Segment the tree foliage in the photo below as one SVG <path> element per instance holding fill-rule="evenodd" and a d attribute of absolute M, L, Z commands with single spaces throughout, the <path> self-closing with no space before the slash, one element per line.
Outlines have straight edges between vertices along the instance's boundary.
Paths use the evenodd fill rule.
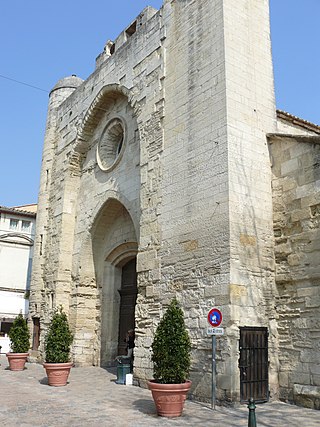
<path fill-rule="evenodd" d="M 47 363 L 65 363 L 69 361 L 70 357 L 70 347 L 73 341 L 73 335 L 70 330 L 68 321 L 67 316 L 62 307 L 61 307 L 54 312 L 54 313 L 47 332 L 45 339 L 45 359 Z"/>
<path fill-rule="evenodd" d="M 183 313 L 177 300 L 173 299 L 166 311 L 157 328 L 152 345 L 152 360 L 154 364 L 154 378 L 158 383 L 169 384 L 176 384 L 185 382 L 189 373 L 191 361 L 190 357 L 191 347 L 190 338 L 185 326 Z"/>
<path fill-rule="evenodd" d="M 11 328 L 10 329 L 8 334 L 11 341 L 11 351 L 14 353 L 27 353 L 30 347 L 30 334 L 28 328 L 27 323 L 21 312 L 15 319 Z"/>

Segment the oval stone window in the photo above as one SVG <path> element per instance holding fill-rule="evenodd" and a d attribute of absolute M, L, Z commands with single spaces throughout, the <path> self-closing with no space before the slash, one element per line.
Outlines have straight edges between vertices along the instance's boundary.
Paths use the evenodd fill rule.
<path fill-rule="evenodd" d="M 120 159 L 123 150 L 125 139 L 125 127 L 121 118 L 115 118 L 110 120 L 104 130 L 100 139 L 98 146 L 97 158 L 99 166 L 102 170 L 106 171 L 110 169 L 115 166 Z"/>

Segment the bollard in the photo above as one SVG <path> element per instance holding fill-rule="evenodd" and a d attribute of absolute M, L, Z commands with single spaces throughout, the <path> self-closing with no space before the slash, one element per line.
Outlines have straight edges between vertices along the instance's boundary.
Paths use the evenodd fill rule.
<path fill-rule="evenodd" d="M 131 368 L 130 364 L 131 358 L 126 356 L 117 356 L 116 361 L 117 359 L 117 377 L 116 384 L 123 384 L 123 386 L 126 382 L 126 374 L 130 373 Z"/>
<path fill-rule="evenodd" d="M 249 411 L 248 423 L 248 427 L 255 427 L 257 426 L 256 422 L 256 418 L 255 411 L 256 406 L 253 398 L 250 398 L 248 402 L 249 403 L 247 407 L 248 407 Z"/>

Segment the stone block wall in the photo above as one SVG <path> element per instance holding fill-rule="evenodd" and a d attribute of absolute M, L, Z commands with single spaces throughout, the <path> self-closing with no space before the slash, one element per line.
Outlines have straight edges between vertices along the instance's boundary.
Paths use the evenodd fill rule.
<path fill-rule="evenodd" d="M 165 0 L 160 12 L 148 7 L 113 43 L 109 41 L 97 59 L 95 72 L 85 81 L 72 77 L 72 88 L 69 78 L 56 86 L 50 98 L 39 201 L 37 248 L 31 299 L 31 317 L 41 317 L 43 336 L 53 308 L 62 303 L 67 311 L 75 334 L 73 357 L 78 365 L 107 363 L 116 353 L 119 313 L 119 273 L 124 254 L 137 259 L 138 293 L 135 315 L 136 339 L 134 374 L 142 382 L 152 376 L 150 347 L 155 329 L 167 305 L 174 296 L 181 302 L 192 341 L 192 366 L 193 394 L 200 399 L 209 399 L 211 387 L 211 339 L 206 333 L 208 310 L 216 305 L 223 312 L 226 334 L 217 341 L 218 399 L 238 401 L 240 393 L 238 357 L 239 326 L 268 327 L 270 334 L 270 386 L 273 397 L 277 392 L 277 333 L 274 305 L 276 291 L 274 277 L 271 176 L 266 133 L 275 131 L 275 112 L 269 30 L 268 2 L 257 0 Z M 107 124 L 118 115 L 126 124 L 126 145 L 115 164 L 103 170 L 97 157 Z M 295 164 L 289 162 L 285 167 L 289 171 Z"/>
<path fill-rule="evenodd" d="M 270 184 L 271 175 L 266 133 L 276 129 L 276 119 L 271 50 L 269 31 L 269 10 L 267 1 L 246 1 L 228 0 L 223 2 L 224 18 L 226 70 L 227 117 L 229 196 L 230 246 L 230 288 L 231 326 L 234 337 L 229 340 L 234 355 L 238 352 L 237 331 L 238 326 L 256 326 L 268 328 L 269 388 L 271 397 L 275 398 L 278 392 L 277 369 L 277 350 L 278 343 L 274 307 L 273 303 L 276 293 L 274 277 L 274 260 L 273 251 L 274 245 L 272 229 L 272 196 Z M 232 357 L 232 364 L 228 369 L 236 379 L 238 369 L 236 357 Z"/>
<path fill-rule="evenodd" d="M 319 392 L 320 376 L 320 266 L 320 150 L 319 135 L 313 137 L 295 136 L 278 138 L 272 136 L 270 147 L 273 177 L 272 183 L 274 204 L 274 223 L 276 274 L 276 281 L 279 294 L 276 304 L 279 339 L 279 372 L 280 398 L 314 408 L 320 408 L 320 396 Z"/>
<path fill-rule="evenodd" d="M 217 305 L 223 312 L 226 335 L 218 340 L 217 364 L 218 374 L 218 397 L 222 399 L 238 400 L 240 392 L 238 357 L 239 326 L 267 326 L 270 331 L 270 381 L 273 397 L 277 391 L 277 335 L 273 302 L 275 293 L 273 249 L 271 176 L 266 133 L 275 130 L 275 113 L 269 31 L 268 3 L 254 2 L 255 8 L 248 8 L 248 1 L 204 1 L 166 1 L 162 13 L 167 38 L 163 40 L 164 54 L 164 114 L 163 123 L 164 143 L 161 161 L 162 180 L 159 193 L 160 199 L 156 229 L 160 244 L 148 258 L 150 265 L 139 277 L 146 290 L 138 304 L 139 324 L 144 326 L 144 336 L 138 340 L 136 371 L 142 379 L 152 376 L 149 347 L 153 332 L 170 299 L 175 296 L 181 301 L 193 343 L 192 366 L 193 393 L 199 398 L 207 399 L 210 392 L 211 341 L 206 332 L 208 310 Z M 143 265 L 147 265 L 147 259 L 143 253 Z"/>
<path fill-rule="evenodd" d="M 42 343 L 53 308 L 62 304 L 69 315 L 72 327 L 75 332 L 74 359 L 78 364 L 100 364 L 101 326 L 101 305 L 104 297 L 102 271 L 106 267 L 101 260 L 117 246 L 128 242 L 129 249 L 136 253 L 139 240 L 141 253 L 152 253 L 152 246 L 159 243 L 155 221 L 159 202 L 158 185 L 160 175 L 159 156 L 162 150 L 163 138 L 161 119 L 163 112 L 163 56 L 162 43 L 164 32 L 160 14 L 153 8 L 146 8 L 137 18 L 136 32 L 128 34 L 124 32 L 115 40 L 113 55 L 103 55 L 98 58 L 96 71 L 84 82 L 76 77 L 67 78 L 57 83 L 50 96 L 46 135 L 44 145 L 39 201 L 39 218 L 36 242 L 36 257 L 33 272 L 30 316 L 41 318 Z M 126 145 L 118 166 L 107 172 L 101 170 L 97 163 L 96 151 L 104 128 L 112 114 L 124 117 L 126 124 Z M 119 222 L 120 209 L 116 202 L 106 205 L 107 200 L 114 200 L 123 206 L 129 215 L 123 213 L 124 220 Z M 108 230 L 110 240 L 106 246 L 102 244 Z M 108 216 L 115 221 L 114 228 L 104 218 Z"/>

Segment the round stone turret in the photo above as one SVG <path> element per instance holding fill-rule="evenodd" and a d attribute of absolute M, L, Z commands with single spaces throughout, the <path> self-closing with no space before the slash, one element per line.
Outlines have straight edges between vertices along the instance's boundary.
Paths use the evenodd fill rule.
<path fill-rule="evenodd" d="M 59 105 L 72 94 L 73 91 L 82 84 L 83 80 L 75 75 L 71 75 L 71 76 L 60 79 L 52 89 L 49 94 L 50 102 L 51 106 L 57 107 Z"/>
<path fill-rule="evenodd" d="M 50 92 L 50 96 L 54 91 L 61 89 L 67 88 L 71 89 L 75 89 L 82 84 L 83 80 L 75 75 L 71 75 L 71 76 L 60 79 L 52 89 Z"/>

